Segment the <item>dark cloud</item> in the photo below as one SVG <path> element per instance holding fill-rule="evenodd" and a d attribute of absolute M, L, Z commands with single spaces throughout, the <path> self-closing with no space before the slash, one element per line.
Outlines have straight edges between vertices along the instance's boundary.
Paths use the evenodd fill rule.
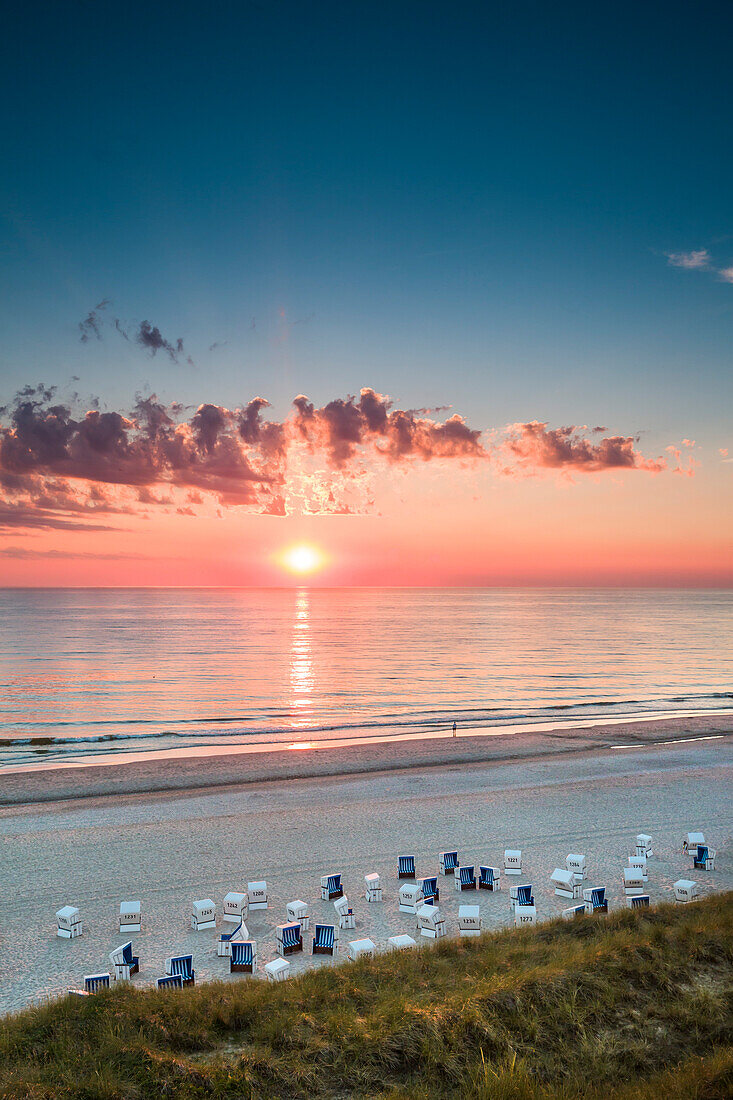
<path fill-rule="evenodd" d="M 88 342 L 93 335 L 98 340 L 102 340 L 101 328 L 103 321 L 101 316 L 108 306 L 111 304 L 109 299 L 103 299 L 91 310 L 83 321 L 79 322 L 80 338 L 81 342 Z"/>
<path fill-rule="evenodd" d="M 151 560 L 145 555 L 117 552 L 106 553 L 67 551 L 54 549 L 44 550 L 14 546 L 0 547 L 0 557 L 21 560 L 51 559 L 56 560 L 110 560 L 115 561 L 123 559 L 132 560 Z"/>
<path fill-rule="evenodd" d="M 610 436 L 593 443 L 581 434 L 583 429 L 573 426 L 550 429 L 546 422 L 533 421 L 509 426 L 503 450 L 522 469 L 559 469 L 592 472 L 614 469 L 639 469 L 651 472 L 660 472 L 667 467 L 665 460 L 648 460 L 636 450 L 637 439 L 632 436 Z M 597 427 L 594 432 L 606 430 Z"/>

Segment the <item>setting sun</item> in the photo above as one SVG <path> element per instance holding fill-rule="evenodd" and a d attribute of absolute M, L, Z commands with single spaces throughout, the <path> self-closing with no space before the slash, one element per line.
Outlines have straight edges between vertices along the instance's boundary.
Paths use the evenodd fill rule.
<path fill-rule="evenodd" d="M 297 544 L 284 551 L 280 559 L 284 568 L 293 573 L 303 575 L 313 573 L 322 567 L 325 562 L 323 553 L 317 548 L 309 544 Z"/>

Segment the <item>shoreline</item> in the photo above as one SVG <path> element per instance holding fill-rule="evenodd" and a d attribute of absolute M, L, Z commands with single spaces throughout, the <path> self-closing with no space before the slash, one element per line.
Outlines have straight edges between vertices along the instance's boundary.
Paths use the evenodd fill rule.
<path fill-rule="evenodd" d="M 397 771 L 415 768 L 450 768 L 472 764 L 500 764 L 560 755 L 640 750 L 661 746 L 687 745 L 692 741 L 733 737 L 733 713 L 690 717 L 606 719 L 519 733 L 503 733 L 376 740 L 363 743 L 261 750 L 260 746 L 233 746 L 223 753 L 216 747 L 190 748 L 155 754 L 126 754 L 126 760 L 60 763 L 4 769 L 0 774 L 0 807 L 138 795 L 171 794 L 294 779 L 312 779 Z"/>

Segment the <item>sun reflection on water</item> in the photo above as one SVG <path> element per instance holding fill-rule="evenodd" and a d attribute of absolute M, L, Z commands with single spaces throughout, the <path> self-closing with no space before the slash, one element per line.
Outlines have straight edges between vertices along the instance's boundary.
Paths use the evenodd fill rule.
<path fill-rule="evenodd" d="M 296 715 L 291 724 L 295 726 L 307 727 L 310 721 L 307 711 L 311 704 L 314 688 L 314 682 L 310 633 L 310 608 L 309 595 L 306 590 L 300 590 L 296 593 L 290 665 L 291 705 Z"/>

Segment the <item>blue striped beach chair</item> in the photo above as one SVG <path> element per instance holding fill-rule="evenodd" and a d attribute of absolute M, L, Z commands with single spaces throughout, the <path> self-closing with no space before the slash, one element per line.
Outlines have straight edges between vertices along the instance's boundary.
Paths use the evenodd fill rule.
<path fill-rule="evenodd" d="M 277 933 L 279 955 L 284 956 L 304 950 L 300 923 L 292 922 L 279 927 Z"/>
<path fill-rule="evenodd" d="M 328 900 L 332 901 L 343 896 L 343 890 L 340 874 L 330 874 L 332 875 L 323 876 L 321 880 L 321 888 L 322 900 Z"/>
<path fill-rule="evenodd" d="M 85 993 L 93 994 L 104 988 L 109 988 L 110 984 L 110 972 L 93 975 L 85 976 L 84 981 Z"/>
<path fill-rule="evenodd" d="M 474 870 L 474 865 L 458 867 L 458 874 L 455 878 L 455 888 L 461 891 L 468 890 L 476 890 L 476 880 Z"/>
<path fill-rule="evenodd" d="M 629 908 L 634 909 L 648 908 L 650 904 L 650 895 L 635 895 L 627 898 L 627 904 Z"/>
<path fill-rule="evenodd" d="M 584 896 L 586 911 L 593 913 L 608 913 L 608 904 L 605 894 L 605 888 L 599 887 L 595 887 L 584 891 Z"/>
<path fill-rule="evenodd" d="M 192 963 L 192 955 L 183 955 L 185 956 L 170 957 L 166 962 L 166 975 L 171 976 L 180 976 L 184 986 L 193 985 L 195 982 L 195 974 Z"/>
<path fill-rule="evenodd" d="M 131 975 L 139 972 L 139 958 L 133 955 L 132 946 L 132 941 L 127 942 L 109 954 L 115 968 L 115 977 L 119 980 L 129 980 Z"/>
<path fill-rule="evenodd" d="M 428 905 L 435 905 L 439 899 L 439 889 L 437 883 L 437 877 L 429 877 L 421 880 L 421 886 L 424 903 Z"/>
<path fill-rule="evenodd" d="M 500 889 L 500 871 L 496 868 L 484 866 L 479 866 L 480 873 L 478 883 L 478 890 L 483 889 L 491 891 L 495 891 Z"/>
<path fill-rule="evenodd" d="M 516 888 L 516 906 L 529 905 L 534 905 L 534 899 L 532 893 L 532 884 L 524 884 L 526 885 L 521 885 Z"/>
<path fill-rule="evenodd" d="M 240 972 L 254 974 L 256 965 L 256 946 L 255 942 L 251 940 L 245 941 L 237 941 L 231 943 L 230 965 L 230 973 Z"/>
<path fill-rule="evenodd" d="M 398 856 L 398 879 L 415 878 L 415 859 L 414 855 Z"/>
<path fill-rule="evenodd" d="M 458 855 L 457 851 L 443 852 L 439 854 L 439 861 L 440 873 L 445 875 L 454 874 L 456 868 L 459 866 Z"/>
<path fill-rule="evenodd" d="M 176 974 L 174 975 L 167 975 L 156 980 L 156 985 L 158 989 L 165 989 L 174 988 L 181 989 L 183 986 L 183 981 L 180 974 Z"/>
<path fill-rule="evenodd" d="M 326 925 L 316 924 L 315 926 L 312 950 L 313 955 L 319 954 L 334 955 L 335 947 L 335 927 L 332 925 Z"/>
<path fill-rule="evenodd" d="M 571 920 L 585 915 L 585 904 L 575 905 L 562 911 L 562 917 L 567 920 Z"/>
<path fill-rule="evenodd" d="M 715 862 L 716 852 L 709 849 L 708 845 L 699 844 L 696 851 L 693 854 L 693 868 L 698 869 L 711 870 L 715 870 Z"/>

